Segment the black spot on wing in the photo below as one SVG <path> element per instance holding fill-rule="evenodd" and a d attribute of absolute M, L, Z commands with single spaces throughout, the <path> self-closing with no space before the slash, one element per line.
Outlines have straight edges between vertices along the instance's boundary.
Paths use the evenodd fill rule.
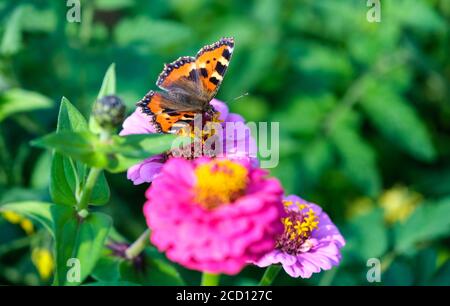
<path fill-rule="evenodd" d="M 208 79 L 210 80 L 209 81 L 215 85 L 218 85 L 219 84 L 219 80 L 217 78 L 213 77 L 212 77 Z"/>
<path fill-rule="evenodd" d="M 189 75 L 188 79 L 195 82 L 196 81 L 198 77 L 196 69 L 192 69 L 189 74 Z"/>
<path fill-rule="evenodd" d="M 223 65 L 219 62 L 217 62 L 215 69 L 221 76 L 223 76 L 225 72 L 227 66 L 225 65 Z"/>
<path fill-rule="evenodd" d="M 208 77 L 208 72 L 206 68 L 202 68 L 200 69 L 200 73 L 204 78 Z"/>
<path fill-rule="evenodd" d="M 228 48 L 225 48 L 222 54 L 223 57 L 229 61 L 231 57 L 231 53 L 229 52 Z"/>

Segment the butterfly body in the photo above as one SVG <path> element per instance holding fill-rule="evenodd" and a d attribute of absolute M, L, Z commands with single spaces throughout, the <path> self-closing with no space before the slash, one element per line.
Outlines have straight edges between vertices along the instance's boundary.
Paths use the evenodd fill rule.
<path fill-rule="evenodd" d="M 210 105 L 210 101 L 214 98 L 220 86 L 230 61 L 234 46 L 234 42 L 233 38 L 223 38 L 215 43 L 204 47 L 197 53 L 196 57 L 181 57 L 169 64 L 166 64 L 156 83 L 157 86 L 163 90 L 159 91 L 150 91 L 137 105 L 141 107 L 144 112 L 152 116 L 152 122 L 155 126 L 158 132 L 169 133 L 176 133 L 182 128 L 194 120 L 195 115 L 200 114 L 210 116 L 215 112 L 214 108 Z"/>

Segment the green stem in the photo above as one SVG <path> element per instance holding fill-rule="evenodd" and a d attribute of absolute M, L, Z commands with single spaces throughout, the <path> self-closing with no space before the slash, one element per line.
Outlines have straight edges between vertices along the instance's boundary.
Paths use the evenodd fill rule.
<path fill-rule="evenodd" d="M 266 269 L 264 274 L 260 281 L 259 286 L 267 286 L 271 285 L 281 270 L 282 266 L 280 265 L 271 265 Z"/>
<path fill-rule="evenodd" d="M 91 168 L 85 184 L 81 193 L 80 201 L 78 202 L 77 209 L 79 213 L 87 209 L 92 193 L 98 178 L 102 170 L 103 169 L 97 168 Z"/>
<path fill-rule="evenodd" d="M 201 285 L 202 286 L 218 286 L 220 278 L 220 274 L 212 274 L 205 272 L 202 274 Z"/>
<path fill-rule="evenodd" d="M 140 236 L 133 244 L 129 246 L 125 252 L 126 257 L 129 259 L 133 259 L 135 258 L 142 252 L 149 242 L 150 229 L 145 230 Z"/>

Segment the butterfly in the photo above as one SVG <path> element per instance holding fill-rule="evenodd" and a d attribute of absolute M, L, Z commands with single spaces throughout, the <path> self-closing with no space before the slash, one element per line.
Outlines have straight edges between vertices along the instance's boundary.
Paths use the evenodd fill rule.
<path fill-rule="evenodd" d="M 169 64 L 166 64 L 156 83 L 156 84 L 162 91 L 150 91 L 137 104 L 142 110 L 145 113 L 152 116 L 152 122 L 159 133 L 177 133 L 181 129 L 193 121 L 196 115 L 201 114 L 213 114 L 215 111 L 213 107 L 209 102 L 214 98 L 221 84 L 230 62 L 234 47 L 234 38 L 223 38 L 211 45 L 207 45 L 200 49 L 195 57 L 184 56 Z"/>

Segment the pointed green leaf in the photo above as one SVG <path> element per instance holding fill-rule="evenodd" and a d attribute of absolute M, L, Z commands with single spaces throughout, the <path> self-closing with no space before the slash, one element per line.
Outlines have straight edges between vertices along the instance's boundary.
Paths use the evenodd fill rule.
<path fill-rule="evenodd" d="M 365 95 L 361 104 L 364 110 L 373 124 L 385 138 L 391 141 L 391 143 L 417 159 L 425 161 L 430 161 L 434 160 L 436 156 L 436 152 L 432 142 L 430 134 L 422 120 L 413 107 L 399 94 L 394 91 L 394 89 L 375 83 L 366 90 Z"/>
<path fill-rule="evenodd" d="M 86 166 L 81 162 L 73 160 L 70 157 L 64 156 L 59 153 L 55 152 L 53 157 L 51 169 L 50 191 L 52 198 L 55 203 L 66 205 L 73 205 L 77 202 L 76 193 L 81 187 L 84 181 L 86 174 Z M 61 103 L 58 121 L 57 132 L 79 132 L 88 131 L 88 126 L 86 120 L 80 112 L 63 96 Z M 92 195 L 90 203 L 96 205 L 101 205 L 108 202 L 110 194 L 109 187 L 103 172 L 99 178 Z"/>
<path fill-rule="evenodd" d="M 362 139 L 351 127 L 343 126 L 338 126 L 330 135 L 340 158 L 342 170 L 352 182 L 367 194 L 373 196 L 379 193 L 381 187 L 380 176 L 376 164 L 375 153 L 371 146 Z"/>
<path fill-rule="evenodd" d="M 54 284 L 59 285 L 80 285 L 90 274 L 94 268 L 104 246 L 105 241 L 111 227 L 112 221 L 110 217 L 102 213 L 91 213 L 84 219 L 80 219 L 74 210 L 63 206 L 52 206 L 52 215 L 55 221 L 55 233 L 56 267 Z M 76 273 L 72 269 L 78 267 L 80 268 L 79 279 L 76 279 Z M 75 264 L 70 263 L 77 262 L 79 266 Z"/>
<path fill-rule="evenodd" d="M 450 234 L 450 198 L 445 198 L 435 203 L 431 202 L 427 202 L 417 208 L 415 212 L 407 219 L 405 223 L 398 224 L 395 230 L 395 248 L 399 253 L 414 249 L 415 245 L 418 243 L 430 241 L 442 237 L 448 237 Z"/>
<path fill-rule="evenodd" d="M 6 27 L 1 41 L 0 48 L 0 53 L 7 56 L 12 55 L 16 53 L 21 49 L 22 45 L 22 19 L 23 9 L 20 5 L 11 15 L 7 22 L 5 23 Z"/>
<path fill-rule="evenodd" d="M 38 93 L 17 88 L 9 89 L 0 93 L 0 122 L 9 116 L 19 113 L 24 112 L 28 112 L 36 110 L 41 109 L 51 108 L 53 105 L 53 101 L 47 97 Z"/>
<path fill-rule="evenodd" d="M 46 228 L 53 234 L 53 221 L 51 213 L 51 208 L 53 205 L 52 203 L 33 201 L 26 201 L 24 202 L 17 202 L 0 205 L 0 212 L 11 211 L 24 216 L 31 219 L 35 220 L 40 223 Z"/>
<path fill-rule="evenodd" d="M 97 97 L 97 99 L 101 99 L 105 96 L 111 95 L 115 95 L 116 93 L 116 80 L 115 65 L 116 64 L 112 63 L 107 70 L 103 79 L 103 81 Z M 100 133 L 100 128 L 94 118 L 91 116 L 89 120 L 89 127 L 91 131 L 97 134 Z"/>

